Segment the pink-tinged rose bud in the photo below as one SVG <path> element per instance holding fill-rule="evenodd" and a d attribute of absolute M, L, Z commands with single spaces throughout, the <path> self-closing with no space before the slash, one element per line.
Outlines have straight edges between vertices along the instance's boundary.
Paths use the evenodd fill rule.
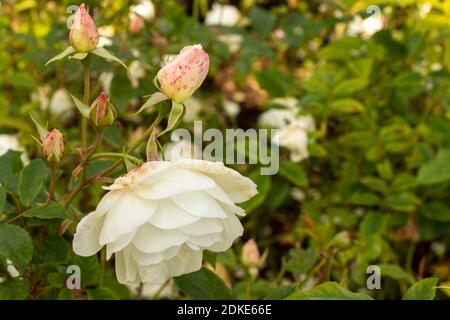
<path fill-rule="evenodd" d="M 107 126 L 111 125 L 114 121 L 117 115 L 115 108 L 110 101 L 110 97 L 106 93 L 102 92 L 91 105 L 90 114 L 90 119 L 93 121 L 95 125 L 100 126 Z"/>
<path fill-rule="evenodd" d="M 207 53 L 203 50 L 201 45 L 191 45 L 183 48 L 178 55 L 167 64 L 158 72 L 157 77 L 162 92 L 171 99 L 179 103 L 180 103 L 192 96 L 192 95 L 200 86 L 204 80 L 208 72 L 209 66 L 209 58 Z"/>
<path fill-rule="evenodd" d="M 242 262 L 245 267 L 250 268 L 258 268 L 260 263 L 260 253 L 256 243 L 253 239 L 249 239 L 244 245 L 242 251 Z"/>
<path fill-rule="evenodd" d="M 97 45 L 99 41 L 99 35 L 97 27 L 91 16 L 90 16 L 87 11 L 84 3 L 80 5 L 80 9 L 76 12 L 74 20 L 70 30 L 70 35 L 69 35 L 71 46 L 79 52 L 86 53 L 92 51 L 97 48 Z"/>
<path fill-rule="evenodd" d="M 64 145 L 63 136 L 61 132 L 57 129 L 53 129 L 51 132 L 47 133 L 48 134 L 44 137 L 43 144 L 43 152 L 46 157 L 50 160 L 53 159 L 57 161 L 59 161 L 63 154 L 64 150 Z"/>
<path fill-rule="evenodd" d="M 131 34 L 136 34 L 140 32 L 144 26 L 145 23 L 143 18 L 140 16 L 136 14 L 134 14 L 131 16 L 129 28 Z"/>

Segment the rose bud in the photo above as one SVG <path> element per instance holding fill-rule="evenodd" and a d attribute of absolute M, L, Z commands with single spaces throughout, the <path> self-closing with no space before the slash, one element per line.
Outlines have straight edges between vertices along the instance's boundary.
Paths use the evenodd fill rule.
<path fill-rule="evenodd" d="M 71 46 L 79 52 L 86 53 L 92 51 L 97 48 L 97 45 L 99 41 L 99 35 L 97 27 L 91 16 L 87 12 L 85 4 L 84 3 L 80 5 L 80 9 L 76 12 L 74 20 L 70 30 L 70 34 L 69 35 Z"/>
<path fill-rule="evenodd" d="M 61 132 L 57 129 L 54 129 L 46 135 L 43 140 L 43 152 L 49 161 L 50 160 L 55 159 L 53 160 L 59 161 L 62 156 L 64 151 L 64 147 L 63 136 Z"/>
<path fill-rule="evenodd" d="M 176 102 L 180 103 L 192 96 L 192 95 L 200 86 L 204 80 L 208 72 L 209 66 L 209 58 L 207 53 L 203 50 L 201 45 L 191 45 L 183 48 L 177 56 L 168 63 L 158 72 L 157 76 L 160 86 L 160 90 L 168 97 Z"/>
<path fill-rule="evenodd" d="M 96 126 L 107 126 L 111 125 L 114 121 L 117 115 L 115 108 L 110 101 L 110 97 L 106 93 L 102 92 L 91 105 L 90 113 L 90 117 L 91 121 L 93 121 Z"/>
<path fill-rule="evenodd" d="M 145 25 L 144 19 L 140 16 L 136 14 L 132 14 L 130 18 L 130 23 L 129 27 L 130 33 L 135 34 L 139 33 L 141 30 Z"/>
<path fill-rule="evenodd" d="M 242 262 L 245 267 L 250 268 L 258 268 L 258 267 L 260 263 L 260 255 L 259 250 L 256 243 L 253 239 L 249 239 L 244 245 L 242 249 Z"/>

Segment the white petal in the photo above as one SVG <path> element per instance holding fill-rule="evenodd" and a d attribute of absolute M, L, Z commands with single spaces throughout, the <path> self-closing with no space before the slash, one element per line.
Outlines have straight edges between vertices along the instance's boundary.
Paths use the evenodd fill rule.
<path fill-rule="evenodd" d="M 210 176 L 230 198 L 233 202 L 238 203 L 244 202 L 248 200 L 257 194 L 256 187 L 255 183 L 247 177 L 241 176 L 229 175 L 223 174 L 221 175 L 215 174 Z"/>
<path fill-rule="evenodd" d="M 121 235 L 118 239 L 112 242 L 107 244 L 106 247 L 107 254 L 106 255 L 106 259 L 109 260 L 113 253 L 120 251 L 130 243 L 134 237 L 136 231 L 134 231 L 129 233 Z"/>
<path fill-rule="evenodd" d="M 190 224 L 200 219 L 199 217 L 190 214 L 174 204 L 171 200 L 166 199 L 158 201 L 158 208 L 151 218 L 150 218 L 148 222 L 159 228 L 164 229 L 174 229 L 186 225 Z"/>
<path fill-rule="evenodd" d="M 102 247 L 99 242 L 99 234 L 103 226 L 104 219 L 104 215 L 102 212 L 94 211 L 89 214 L 82 219 L 77 226 L 73 241 L 73 249 L 76 254 L 82 256 L 90 256 L 94 254 L 99 251 Z"/>
<path fill-rule="evenodd" d="M 155 211 L 156 209 L 156 202 L 146 200 L 141 198 L 129 191 L 124 191 L 122 197 L 115 204 L 106 215 L 103 227 L 100 236 L 100 244 L 105 244 L 116 240 L 120 236 L 126 233 L 129 233 L 133 231 L 138 227 L 148 221 Z"/>
<path fill-rule="evenodd" d="M 229 204 L 234 204 L 234 203 L 231 199 L 220 187 L 216 185 L 214 188 L 206 190 L 206 194 L 207 193 L 212 196 L 216 199 L 224 203 Z"/>
<path fill-rule="evenodd" d="M 138 229 L 138 231 L 132 243 L 141 251 L 148 253 L 160 252 L 174 246 L 180 245 L 186 241 L 189 237 L 189 236 L 177 230 L 166 230 L 155 227 L 149 223 L 146 223 Z"/>
<path fill-rule="evenodd" d="M 134 190 L 140 196 L 144 198 L 153 200 L 166 198 L 179 193 L 188 191 L 209 189 L 215 187 L 215 182 L 205 175 L 199 173 L 177 168 L 169 170 L 163 175 L 157 181 L 150 185 L 141 185 L 141 187 Z"/>
<path fill-rule="evenodd" d="M 172 201 L 178 206 L 193 215 L 201 217 L 212 217 L 225 218 L 227 215 L 225 211 L 220 207 L 215 199 L 204 192 L 200 191 L 193 191 L 181 193 L 171 197 Z"/>
<path fill-rule="evenodd" d="M 175 246 L 167 249 L 161 252 L 150 253 L 146 253 L 139 250 L 135 247 L 133 246 L 132 250 L 131 248 L 131 253 L 133 257 L 138 264 L 142 266 L 159 263 L 164 260 L 172 258 L 176 255 L 177 255 L 180 249 L 180 246 Z"/>
<path fill-rule="evenodd" d="M 221 234 L 217 233 L 212 233 L 214 234 L 209 234 L 201 236 L 193 236 L 188 239 L 189 243 L 194 243 L 194 244 L 199 246 L 202 248 L 207 248 L 222 240 L 222 238 Z"/>
<path fill-rule="evenodd" d="M 180 250 L 180 253 L 172 259 L 168 260 L 165 264 L 165 268 L 167 271 L 167 276 L 172 277 L 180 276 L 181 275 L 196 271 L 200 269 L 202 265 L 202 251 L 194 251 L 185 246 Z"/>
<path fill-rule="evenodd" d="M 225 251 L 230 248 L 233 243 L 236 239 L 242 235 L 243 231 L 243 227 L 239 220 L 236 216 L 231 216 L 224 221 L 224 229 L 222 233 L 222 241 L 220 241 L 205 249 L 207 249 L 216 252 L 221 252 Z"/>
<path fill-rule="evenodd" d="M 221 222 L 221 220 L 212 218 L 202 218 L 202 219 L 189 225 L 184 226 L 179 228 L 181 231 L 192 236 L 199 236 L 208 234 L 213 233 L 218 233 L 222 231 L 223 230 L 223 226 Z"/>
<path fill-rule="evenodd" d="M 123 192 L 119 191 L 110 191 L 104 195 L 97 206 L 96 211 L 98 211 L 104 213 L 110 210 L 115 203 L 120 200 L 121 196 L 122 196 Z"/>

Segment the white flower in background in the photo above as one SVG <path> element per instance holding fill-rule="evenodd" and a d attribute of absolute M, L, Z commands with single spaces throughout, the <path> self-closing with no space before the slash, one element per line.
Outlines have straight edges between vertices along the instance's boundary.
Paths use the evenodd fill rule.
<path fill-rule="evenodd" d="M 146 75 L 146 71 L 142 63 L 138 60 L 134 60 L 130 63 L 129 68 L 128 77 L 133 87 L 136 88 L 139 86 L 139 80 L 145 77 Z"/>
<path fill-rule="evenodd" d="M 174 161 L 182 159 L 200 159 L 202 154 L 200 148 L 194 144 L 189 141 L 181 140 L 182 141 L 166 143 L 164 151 L 164 159 L 167 160 Z"/>
<path fill-rule="evenodd" d="M 36 92 L 35 90 L 31 95 L 31 100 L 34 101 L 38 102 L 41 110 L 46 110 L 48 106 L 50 93 L 52 88 L 48 85 L 44 85 L 36 88 Z"/>
<path fill-rule="evenodd" d="M 290 157 L 291 161 L 295 162 L 299 162 L 309 157 L 308 148 L 309 139 L 308 138 L 308 133 L 315 130 L 315 126 L 313 118 L 310 116 L 301 116 L 286 126 L 282 128 L 274 135 L 273 140 L 281 146 L 286 147 L 290 152 Z"/>
<path fill-rule="evenodd" d="M 297 115 L 294 110 L 284 109 L 269 109 L 261 114 L 258 121 L 260 126 L 266 127 L 281 128 L 285 126 L 296 119 Z"/>
<path fill-rule="evenodd" d="M 61 115 L 66 116 L 70 114 L 70 110 L 71 112 L 75 107 L 72 99 L 69 95 L 64 89 L 60 88 L 61 89 L 56 90 L 53 95 L 50 101 L 49 108 L 51 114 L 57 116 Z"/>
<path fill-rule="evenodd" d="M 297 187 L 293 187 L 292 189 L 291 187 L 291 191 L 290 193 L 292 198 L 297 201 L 300 202 L 302 202 L 306 197 L 306 196 L 303 190 Z"/>
<path fill-rule="evenodd" d="M 308 149 L 309 139 L 308 134 L 316 130 L 314 119 L 311 115 L 304 116 L 298 115 L 297 111 L 299 108 L 297 99 L 292 97 L 287 97 L 285 98 L 279 98 L 269 101 L 273 104 L 285 106 L 285 108 L 279 109 L 270 109 L 261 114 L 259 120 L 259 125 L 265 127 L 271 127 L 280 129 L 273 137 L 273 141 L 279 145 L 287 148 L 290 152 L 290 160 L 298 163 L 309 156 Z"/>
<path fill-rule="evenodd" d="M 73 242 L 74 253 L 83 256 L 91 256 L 105 246 L 108 260 L 115 252 L 116 274 L 119 282 L 125 284 L 136 284 L 140 282 L 151 284 L 161 284 L 168 278 L 196 271 L 202 267 L 202 253 L 205 249 L 215 252 L 221 252 L 227 250 L 238 236 L 242 235 L 243 228 L 236 215 L 245 216 L 244 210 L 234 204 L 246 201 L 257 193 L 255 184 L 248 178 L 218 162 L 211 162 L 202 160 L 185 159 L 176 161 L 156 161 L 148 162 L 116 180 L 114 184 L 104 189 L 111 190 L 101 200 L 95 211 L 84 217 L 78 225 Z"/>
<path fill-rule="evenodd" d="M 380 14 L 376 13 L 367 18 L 363 20 L 361 16 L 357 16 L 349 23 L 348 27 L 347 34 L 351 36 L 361 35 L 363 38 L 368 39 L 374 34 L 383 29 L 384 25 L 384 17 Z"/>
<path fill-rule="evenodd" d="M 6 261 L 6 267 L 7 265 L 6 271 L 9 273 L 10 277 L 15 278 L 19 277 L 20 275 L 19 271 L 16 268 L 13 264 L 8 258 Z M 6 280 L 4 278 L 0 277 L 0 283 L 2 283 Z"/>
<path fill-rule="evenodd" d="M 430 2 L 426 2 L 424 3 L 418 4 L 419 12 L 419 16 L 423 18 L 424 17 L 428 15 L 432 8 L 432 4 Z"/>
<path fill-rule="evenodd" d="M 8 152 L 8 150 L 12 150 L 17 151 L 22 153 L 21 156 L 22 163 L 25 165 L 29 163 L 29 158 L 26 152 L 22 146 L 20 144 L 18 139 L 16 135 L 8 134 L 0 134 L 0 157 Z"/>
<path fill-rule="evenodd" d="M 227 45 L 231 53 L 235 53 L 239 51 L 241 47 L 241 44 L 243 40 L 243 36 L 238 34 L 219 34 L 216 39 L 221 42 Z"/>
<path fill-rule="evenodd" d="M 231 27 L 237 25 L 237 24 L 241 18 L 241 14 L 239 10 L 235 6 L 229 5 L 223 5 L 216 3 L 214 3 L 211 10 L 207 14 L 205 18 L 205 25 L 217 25 Z"/>
<path fill-rule="evenodd" d="M 136 14 L 148 21 L 152 20 L 154 18 L 155 14 L 155 8 L 153 2 L 149 0 L 142 0 L 136 5 L 130 7 L 130 9 L 131 13 Z"/>
<path fill-rule="evenodd" d="M 230 100 L 224 99 L 223 102 L 223 107 L 225 112 L 229 117 L 234 118 L 240 113 L 241 109 L 239 104 L 235 102 Z"/>
<path fill-rule="evenodd" d="M 102 91 L 108 94 L 110 94 L 111 88 L 111 84 L 114 77 L 114 73 L 112 72 L 102 72 L 99 77 L 99 81 L 102 87 Z"/>

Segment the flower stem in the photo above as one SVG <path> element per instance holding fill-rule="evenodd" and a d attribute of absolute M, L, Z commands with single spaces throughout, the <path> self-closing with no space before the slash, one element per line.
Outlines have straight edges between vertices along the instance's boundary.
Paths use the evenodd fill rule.
<path fill-rule="evenodd" d="M 48 200 L 51 201 L 55 199 L 54 194 L 55 190 L 56 170 L 56 165 L 55 161 L 51 161 L 49 165 L 50 165 L 50 183 L 49 187 Z"/>
<path fill-rule="evenodd" d="M 87 105 L 89 105 L 90 85 L 90 76 L 89 67 L 85 65 L 83 67 L 84 89 L 84 93 L 83 102 Z M 88 119 L 81 115 L 81 131 L 82 149 L 83 155 L 85 151 L 86 152 L 88 141 L 88 132 L 87 121 Z"/>
<path fill-rule="evenodd" d="M 124 153 L 105 152 L 103 153 L 97 153 L 92 156 L 92 159 L 101 158 L 117 158 L 121 159 L 126 158 L 132 161 L 137 164 L 142 164 L 142 160 L 141 160 L 138 158 L 128 154 Z"/>

